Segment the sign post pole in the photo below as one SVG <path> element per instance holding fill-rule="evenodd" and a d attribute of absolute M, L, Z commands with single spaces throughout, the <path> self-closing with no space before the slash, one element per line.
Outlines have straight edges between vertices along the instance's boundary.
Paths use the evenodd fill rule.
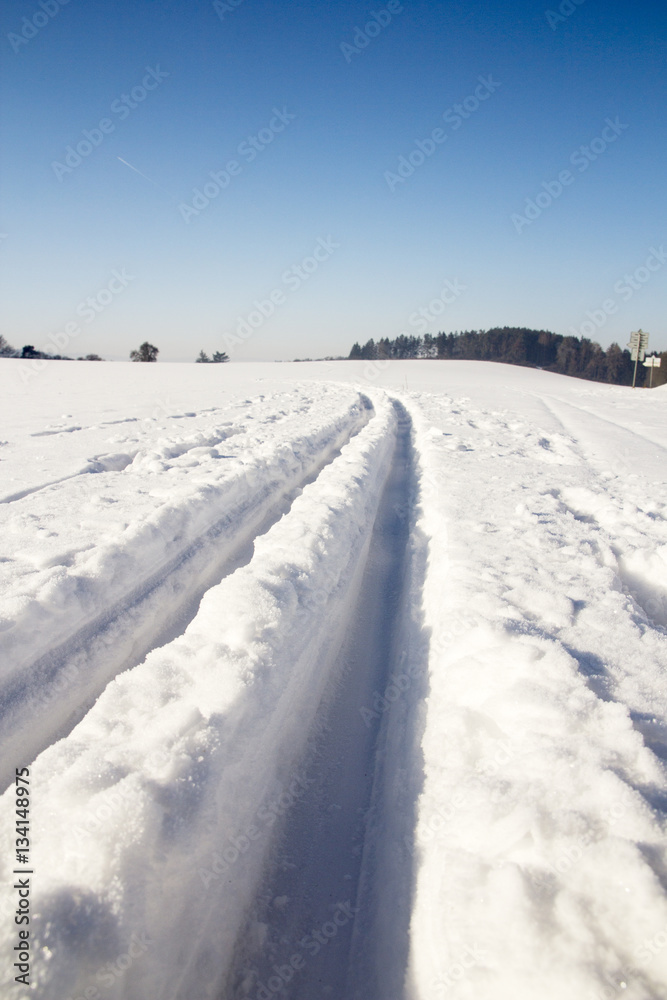
<path fill-rule="evenodd" d="M 632 387 L 636 388 L 636 383 L 637 369 L 639 361 L 644 361 L 645 356 L 648 345 L 649 335 L 640 329 L 640 330 L 632 332 L 628 346 L 631 352 L 631 359 L 635 362 Z"/>
<path fill-rule="evenodd" d="M 653 368 L 661 366 L 661 357 L 657 356 L 653 356 L 645 359 L 643 363 L 645 367 L 650 367 L 650 383 L 649 388 L 652 388 L 653 374 Z"/>

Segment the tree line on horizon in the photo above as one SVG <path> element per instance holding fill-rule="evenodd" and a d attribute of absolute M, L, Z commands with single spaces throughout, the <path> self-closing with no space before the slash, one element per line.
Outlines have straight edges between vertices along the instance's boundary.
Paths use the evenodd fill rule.
<path fill-rule="evenodd" d="M 32 345 L 25 345 L 19 350 L 10 345 L 2 335 L 0 335 L 0 357 L 27 359 L 60 360 L 77 360 L 100 361 L 104 360 L 98 354 L 89 354 L 84 357 L 72 358 L 68 356 L 50 354 L 38 350 Z M 134 362 L 153 363 L 157 362 L 157 357 L 159 353 L 159 348 L 145 340 L 138 349 L 130 351 L 130 360 Z M 229 362 L 231 358 L 224 352 L 214 351 L 211 358 L 202 350 L 196 360 L 197 363 L 212 363 L 216 364 Z"/>
<path fill-rule="evenodd" d="M 613 343 L 604 351 L 599 344 L 588 339 L 523 328 L 504 327 L 481 331 L 466 331 L 422 336 L 401 334 L 394 339 L 382 338 L 376 342 L 372 338 L 362 346 L 356 341 L 346 360 L 405 360 L 422 359 L 445 360 L 482 360 L 536 368 L 583 379 L 621 385 L 632 385 L 635 366 L 629 351 Z M 27 344 L 20 350 L 13 348 L 0 334 L 0 357 L 59 360 L 75 360 L 66 356 L 46 354 Z M 156 362 L 160 349 L 145 341 L 138 349 L 130 352 L 131 361 Z M 652 369 L 652 383 L 654 387 L 667 383 L 667 352 L 651 352 L 662 359 L 661 367 Z M 210 358 L 202 349 L 196 363 L 225 363 L 231 360 L 225 352 L 214 351 Z M 637 386 L 650 385 L 651 371 L 640 363 L 637 368 Z M 89 354 L 76 360 L 103 361 L 98 354 Z"/>
<path fill-rule="evenodd" d="M 99 361 L 103 360 L 98 354 L 89 354 L 83 357 L 79 357 L 75 359 L 61 355 L 51 355 L 37 350 L 32 344 L 24 345 L 21 350 L 16 349 L 10 345 L 2 335 L 0 335 L 0 357 L 28 359 L 67 360 L 76 360 Z"/>
<path fill-rule="evenodd" d="M 597 343 L 588 339 L 523 328 L 504 327 L 481 331 L 467 331 L 419 336 L 402 334 L 394 339 L 382 338 L 376 342 L 372 339 L 362 346 L 358 343 L 354 344 L 348 356 L 349 360 L 402 360 L 423 359 L 446 360 L 481 360 L 538 368 L 557 373 L 594 381 L 623 385 L 632 385 L 634 366 L 629 350 L 623 349 L 616 343 L 612 343 L 606 351 Z M 653 387 L 667 382 L 667 352 L 662 352 L 662 367 L 653 369 Z M 650 371 L 640 363 L 637 372 L 637 385 L 649 385 Z"/>

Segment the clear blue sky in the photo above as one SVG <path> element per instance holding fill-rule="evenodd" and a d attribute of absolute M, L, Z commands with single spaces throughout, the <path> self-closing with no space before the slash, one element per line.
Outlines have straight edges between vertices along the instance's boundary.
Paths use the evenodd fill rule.
<path fill-rule="evenodd" d="M 428 311 L 430 332 L 518 325 L 567 333 L 595 317 L 582 331 L 605 346 L 640 327 L 652 333 L 651 347 L 667 348 L 667 259 L 649 255 L 667 244 L 665 201 L 666 11 L 664 3 L 591 0 L 550 5 L 542 0 L 426 2 L 384 3 L 347 2 L 287 3 L 252 0 L 213 3 L 197 0 L 58 1 L 16 0 L 3 8 L 1 210 L 3 334 L 13 344 L 42 346 L 69 325 L 78 331 L 62 352 L 122 359 L 145 338 L 159 346 L 161 361 L 194 359 L 199 350 L 225 349 L 240 322 L 274 293 L 273 315 L 255 315 L 253 333 L 232 346 L 233 357 L 247 360 L 347 354 L 353 342 L 423 330 L 419 309 Z M 439 141 L 427 157 L 416 148 L 436 131 Z M 236 162 L 225 188 L 210 178 Z M 192 201 L 208 182 L 209 204 Z M 569 179 L 559 194 L 557 178 L 565 170 Z"/>

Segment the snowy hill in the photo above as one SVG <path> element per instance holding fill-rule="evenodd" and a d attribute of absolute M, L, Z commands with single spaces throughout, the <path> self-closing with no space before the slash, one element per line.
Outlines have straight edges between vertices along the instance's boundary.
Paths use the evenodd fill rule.
<path fill-rule="evenodd" d="M 477 362 L 338 362 L 309 364 L 147 365 L 48 362 L 39 373 L 17 360 L 0 360 L 2 427 L 0 450 L 0 602 L 2 789 L 4 998 L 27 997 L 16 960 L 29 939 L 30 982 L 40 1000 L 198 1000 L 248 997 L 521 1000 L 588 1000 L 592 997 L 662 998 L 667 994 L 666 777 L 667 733 L 667 387 L 650 391 L 587 383 L 539 371 Z M 29 800 L 29 829 L 17 828 L 17 771 L 22 800 Z M 30 883 L 29 912 L 22 903 L 14 878 Z M 30 923 L 14 924 L 18 904 Z"/>

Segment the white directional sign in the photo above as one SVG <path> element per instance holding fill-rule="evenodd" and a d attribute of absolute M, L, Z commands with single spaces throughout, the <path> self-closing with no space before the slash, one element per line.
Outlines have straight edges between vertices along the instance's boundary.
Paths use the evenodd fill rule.
<path fill-rule="evenodd" d="M 650 378 L 649 387 L 652 388 L 653 384 L 653 369 L 661 366 L 661 356 L 652 356 L 645 359 L 643 363 L 645 367 L 650 367 Z"/>
<path fill-rule="evenodd" d="M 632 332 L 628 346 L 631 352 L 631 359 L 635 362 L 633 378 L 633 389 L 636 385 L 636 381 L 638 361 L 643 361 L 648 347 L 649 334 L 641 330 Z"/>
<path fill-rule="evenodd" d="M 640 329 L 639 331 L 632 332 L 628 346 L 631 352 L 631 359 L 634 361 L 643 361 L 648 347 L 649 334 L 644 332 Z"/>

